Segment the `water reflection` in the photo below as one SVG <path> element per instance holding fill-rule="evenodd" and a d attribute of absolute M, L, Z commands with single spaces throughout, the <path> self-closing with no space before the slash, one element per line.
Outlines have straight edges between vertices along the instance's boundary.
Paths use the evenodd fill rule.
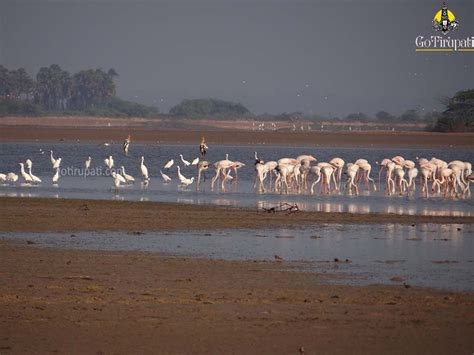
<path fill-rule="evenodd" d="M 460 290 L 474 290 L 474 267 L 472 266 L 474 251 L 473 225 L 452 225 L 420 224 L 415 226 L 394 224 L 378 225 L 331 225 L 298 226 L 260 229 L 165 232 L 149 232 L 131 237 L 125 232 L 110 232 L 96 233 L 85 232 L 75 233 L 76 237 L 72 239 L 69 234 L 51 233 L 0 233 L 0 238 L 13 238 L 34 241 L 39 246 L 75 249 L 141 251 L 235 260 L 274 260 L 275 254 L 285 260 L 303 262 L 300 266 L 307 271 L 348 273 L 347 283 L 391 283 L 390 279 L 395 276 L 400 277 L 409 284 Z M 334 263 L 335 258 L 342 261 L 349 260 L 350 262 Z"/>
<path fill-rule="evenodd" d="M 175 174 L 169 174 L 173 181 L 167 185 L 162 182 L 159 172 L 165 161 L 176 157 L 176 152 L 182 152 L 185 157 L 195 155 L 195 146 L 157 145 L 146 145 L 134 144 L 129 156 L 123 156 L 120 145 L 107 146 L 91 144 L 26 144 L 0 143 L 0 172 L 14 171 L 18 170 L 18 160 L 22 157 L 29 156 L 34 162 L 35 172 L 44 182 L 39 186 L 5 185 L 0 187 L 0 196 L 27 197 L 88 198 L 96 199 L 175 202 L 246 207 L 277 204 L 284 202 L 298 205 L 301 210 L 330 212 L 371 213 L 390 213 L 397 214 L 443 216 L 474 216 L 474 205 L 471 198 L 451 200 L 436 196 L 427 199 L 420 196 L 419 188 L 414 196 L 385 196 L 383 183 L 377 192 L 361 189 L 360 196 L 349 196 L 339 191 L 323 196 L 318 194 L 312 195 L 308 193 L 283 195 L 276 193 L 259 194 L 254 188 L 255 174 L 253 164 L 255 147 L 214 146 L 206 157 L 211 162 L 223 159 L 228 152 L 230 159 L 241 161 L 248 165 L 239 170 L 239 177 L 224 184 L 224 190 L 218 182 L 212 192 L 211 187 L 212 171 L 206 171 L 207 179 L 203 180 L 198 190 L 195 184 L 184 188 L 178 186 Z M 306 153 L 315 154 L 321 162 L 335 156 L 341 156 L 347 161 L 353 161 L 361 156 L 372 162 L 386 157 L 400 154 L 413 159 L 417 156 L 434 156 L 447 160 L 460 159 L 466 161 L 473 160 L 472 150 L 400 149 L 370 149 L 274 147 L 258 147 L 258 154 L 267 161 L 284 156 L 295 156 Z M 96 176 L 62 176 L 58 187 L 51 184 L 52 173 L 49 158 L 39 153 L 40 148 L 44 150 L 52 149 L 63 157 L 64 166 L 82 166 L 86 156 L 92 156 L 92 167 L 101 165 L 105 156 L 113 155 L 117 165 L 125 165 L 129 174 L 139 177 L 139 157 L 145 154 L 151 178 L 148 186 L 142 186 L 140 182 L 119 189 L 118 194 L 111 190 L 112 178 Z M 196 167 L 183 167 L 183 174 L 189 177 L 196 174 Z"/>

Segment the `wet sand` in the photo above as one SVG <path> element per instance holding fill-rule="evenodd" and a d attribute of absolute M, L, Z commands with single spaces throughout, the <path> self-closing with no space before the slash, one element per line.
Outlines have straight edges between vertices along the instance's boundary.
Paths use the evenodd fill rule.
<path fill-rule="evenodd" d="M 20 198 L 0 197 L 0 231 L 22 232 L 61 231 L 74 231 L 125 230 L 129 231 L 195 229 L 193 230 L 236 228 L 262 228 L 269 226 L 300 224 L 335 223 L 398 223 L 402 224 L 425 223 L 474 223 L 474 217 L 402 215 L 377 213 L 369 214 L 336 213 L 318 212 L 299 212 L 288 215 L 284 212 L 270 213 L 255 209 L 221 207 L 204 205 L 191 205 L 172 203 L 65 199 L 41 198 Z"/>
<path fill-rule="evenodd" d="M 231 129 L 225 130 L 216 130 L 212 128 L 203 128 L 198 130 L 186 129 L 175 129 L 128 127 L 57 127 L 29 126 L 14 126 L 2 125 L 0 129 L 0 142 L 13 141 L 56 141 L 75 142 L 79 141 L 88 142 L 117 142 L 122 143 L 125 137 L 130 134 L 133 142 L 147 143 L 186 144 L 199 144 L 201 135 L 204 135 L 209 146 L 214 144 L 247 145 L 277 145 L 300 146 L 350 147 L 443 147 L 450 147 L 463 148 L 474 147 L 474 133 L 451 133 L 413 132 L 300 132 L 265 131 L 261 132 Z"/>
<path fill-rule="evenodd" d="M 454 293 L 400 286 L 339 286 L 323 284 L 334 276 L 326 274 L 304 273 L 296 271 L 297 264 L 285 262 L 238 262 L 184 258 L 145 253 L 70 251 L 38 248 L 34 245 L 0 242 L 0 350 L 2 354 L 18 353 L 117 354 L 142 353 L 236 353 L 256 354 L 377 353 L 471 353 L 474 346 L 474 299 L 472 293 Z"/>
<path fill-rule="evenodd" d="M 470 353 L 474 347 L 474 293 L 455 293 L 400 285 L 388 286 L 343 286 L 326 284 L 331 280 L 342 277 L 338 275 L 299 272 L 299 263 L 283 261 L 266 262 L 209 260 L 162 255 L 154 253 L 57 250 L 39 247 L 33 243 L 0 241 L 0 350 L 1 354 L 32 353 L 104 354 L 151 353 L 246 353 L 251 354 L 378 353 Z M 129 231 L 258 227 L 303 223 L 474 223 L 473 217 L 401 216 L 381 214 L 359 215 L 344 213 L 324 213 L 302 212 L 289 215 L 278 213 L 273 214 L 247 209 L 162 203 L 3 197 L 0 201 L 0 231 L 39 231 L 125 230 Z"/>

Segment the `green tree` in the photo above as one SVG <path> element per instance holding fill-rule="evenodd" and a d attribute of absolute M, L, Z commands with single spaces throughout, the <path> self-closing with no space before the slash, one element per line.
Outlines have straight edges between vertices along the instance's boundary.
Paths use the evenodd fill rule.
<path fill-rule="evenodd" d="M 11 87 L 10 92 L 10 98 L 15 99 L 26 98 L 24 99 L 28 100 L 33 91 L 34 86 L 34 82 L 28 74 L 24 68 L 18 68 L 20 69 L 12 70 L 9 74 Z"/>
<path fill-rule="evenodd" d="M 70 74 L 66 71 L 62 70 L 59 65 L 54 64 L 49 67 L 41 67 L 37 75 L 35 97 L 35 101 L 43 108 L 47 110 L 62 110 L 67 108 L 67 104 L 70 97 L 71 89 L 71 81 Z"/>
<path fill-rule="evenodd" d="M 471 90 L 461 91 L 455 94 L 447 103 L 445 110 L 438 119 L 433 130 L 443 132 L 474 132 L 474 89 Z"/>
<path fill-rule="evenodd" d="M 1 64 L 0 67 L 0 97 L 5 98 L 9 96 L 11 88 L 10 75 L 9 70 L 3 66 Z"/>
<path fill-rule="evenodd" d="M 115 96 L 116 92 L 116 87 L 113 79 L 118 75 L 113 68 L 106 72 L 101 69 L 90 69 L 88 70 L 81 70 L 73 76 L 72 85 L 72 92 L 71 103 L 72 108 L 79 110 L 104 104 L 108 98 Z"/>
<path fill-rule="evenodd" d="M 410 110 L 406 110 L 403 114 L 400 115 L 399 120 L 403 122 L 415 122 L 419 120 L 420 118 L 419 114 L 418 113 L 415 109 L 408 109 Z"/>
<path fill-rule="evenodd" d="M 216 115 L 225 116 L 244 116 L 252 114 L 247 108 L 241 104 L 217 99 L 194 99 L 190 100 L 188 99 L 184 100 L 179 104 L 173 107 L 169 112 L 172 115 L 193 117 L 218 116 Z"/>
<path fill-rule="evenodd" d="M 377 120 L 382 121 L 393 121 L 395 118 L 396 117 L 387 112 L 383 110 L 382 110 L 378 112 L 377 112 L 375 116 Z"/>
<path fill-rule="evenodd" d="M 352 113 L 346 116 L 346 120 L 351 121 L 368 121 L 369 119 L 369 117 L 365 114 L 361 112 L 357 112 L 359 113 Z"/>
<path fill-rule="evenodd" d="M 428 111 L 423 115 L 422 119 L 424 122 L 433 124 L 434 123 L 440 118 L 442 114 L 440 112 L 436 111 Z"/>

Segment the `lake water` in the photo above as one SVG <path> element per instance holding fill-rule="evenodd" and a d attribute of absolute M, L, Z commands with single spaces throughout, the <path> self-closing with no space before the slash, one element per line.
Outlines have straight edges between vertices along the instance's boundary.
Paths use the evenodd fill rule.
<path fill-rule="evenodd" d="M 334 273 L 340 276 L 337 282 L 361 285 L 377 283 L 388 284 L 406 284 L 462 291 L 474 291 L 474 225 L 444 225 L 436 224 L 400 225 L 395 224 L 351 225 L 322 224 L 310 226 L 295 226 L 282 228 L 205 231 L 148 232 L 91 232 L 57 233 L 0 233 L 0 239 L 9 239 L 22 242 L 33 241 L 38 246 L 71 249 L 154 252 L 172 255 L 234 260 L 262 260 L 273 261 L 277 255 L 287 261 L 297 262 L 298 269 L 309 272 Z"/>
<path fill-rule="evenodd" d="M 473 162 L 474 155 L 473 150 L 449 149 L 388 149 L 374 148 L 370 149 L 289 147 L 275 146 L 211 146 L 206 160 L 214 162 L 225 158 L 225 153 L 229 154 L 229 159 L 242 162 L 247 165 L 239 171 L 239 179 L 227 184 L 224 192 L 218 186 L 211 192 L 210 181 L 214 172 L 210 169 L 206 174 L 207 178 L 198 192 L 195 184 L 185 188 L 177 185 L 176 164 L 180 163 L 179 156 L 180 152 L 189 162 L 198 156 L 198 145 L 131 144 L 129 156 L 124 155 L 119 144 L 112 145 L 76 143 L 0 143 L 0 173 L 7 173 L 12 171 L 19 174 L 19 161 L 33 160 L 33 173 L 42 179 L 43 183 L 37 187 L 20 184 L 0 186 L 0 196 L 78 198 L 114 200 L 155 201 L 250 207 L 270 206 L 280 202 L 297 203 L 300 209 L 317 211 L 365 213 L 382 212 L 404 214 L 470 216 L 474 216 L 474 206 L 472 198 L 456 199 L 445 199 L 440 196 L 431 197 L 427 199 L 421 196 L 419 189 L 414 196 L 385 196 L 382 191 L 364 191 L 358 196 L 349 196 L 339 192 L 327 196 L 303 194 L 304 195 L 271 193 L 258 194 L 253 187 L 255 176 L 254 165 L 254 150 L 265 161 L 278 159 L 284 157 L 295 157 L 301 154 L 311 154 L 321 161 L 327 161 L 334 157 L 342 157 L 347 163 L 360 158 L 366 158 L 373 166 L 372 177 L 377 180 L 378 167 L 374 163 L 388 157 L 401 155 L 408 159 L 414 160 L 418 157 L 435 157 L 448 161 L 456 159 Z M 124 165 L 128 174 L 132 175 L 138 180 L 134 185 L 122 187 L 117 193 L 111 189 L 114 180 L 109 176 L 82 176 L 84 163 L 88 156 L 92 157 L 92 168 L 105 173 L 104 158 L 110 155 L 114 156 L 115 166 Z M 50 164 L 49 150 L 53 150 L 55 158 L 61 157 L 63 170 L 70 168 L 66 176 L 62 176 L 57 186 L 52 184 L 51 179 L 54 174 Z M 139 181 L 139 165 L 142 154 L 152 178 L 147 189 L 143 191 Z M 175 164 L 167 173 L 173 180 L 169 185 L 162 182 L 159 171 L 168 159 L 175 159 Z M 189 177 L 197 175 L 195 166 L 184 167 L 181 163 L 183 175 Z"/>

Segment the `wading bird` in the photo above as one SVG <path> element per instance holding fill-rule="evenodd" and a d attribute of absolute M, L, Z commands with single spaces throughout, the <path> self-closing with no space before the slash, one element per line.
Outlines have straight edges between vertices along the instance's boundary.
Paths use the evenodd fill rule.
<path fill-rule="evenodd" d="M 55 173 L 52 179 L 52 183 L 55 185 L 58 184 L 59 178 L 60 178 L 59 171 L 61 169 L 57 168 Z"/>
<path fill-rule="evenodd" d="M 104 159 L 104 162 L 106 166 L 108 169 L 112 169 L 114 165 L 114 161 L 112 156 L 110 155 L 108 158 Z"/>
<path fill-rule="evenodd" d="M 172 167 L 174 163 L 174 160 L 172 159 L 168 161 L 164 166 L 165 169 L 168 169 Z"/>
<path fill-rule="evenodd" d="M 165 174 L 160 170 L 160 173 L 162 178 L 165 183 L 171 182 L 172 180 L 169 176 Z"/>
<path fill-rule="evenodd" d="M 182 154 L 179 155 L 182 162 L 185 166 L 189 166 L 190 164 L 190 162 L 184 159 Z"/>
<path fill-rule="evenodd" d="M 6 175 L 6 181 L 10 183 L 14 183 L 14 182 L 18 181 L 18 175 L 12 172 L 11 172 Z"/>
<path fill-rule="evenodd" d="M 50 160 L 53 167 L 54 167 L 56 160 L 53 156 L 53 152 L 54 151 L 50 150 Z"/>
<path fill-rule="evenodd" d="M 126 156 L 128 156 L 128 152 L 131 141 L 131 138 L 129 134 L 128 136 L 125 140 L 122 147 L 124 152 Z"/>
<path fill-rule="evenodd" d="M 32 178 L 25 172 L 24 168 L 24 164 L 21 162 L 19 163 L 20 167 L 20 173 L 24 181 L 24 183 L 29 184 L 33 183 L 32 182 Z"/>
<path fill-rule="evenodd" d="M 33 183 L 38 184 L 39 184 L 43 181 L 41 179 L 36 176 L 32 174 L 32 162 L 29 158 L 26 162 L 26 165 L 28 170 L 28 174 L 31 178 Z"/>
<path fill-rule="evenodd" d="M 201 142 L 199 148 L 201 155 L 204 156 L 206 155 L 208 148 L 208 147 L 205 142 L 205 138 L 203 135 L 201 138 Z"/>
<path fill-rule="evenodd" d="M 147 168 L 144 164 L 144 156 L 142 156 L 141 159 L 140 169 L 143 181 L 149 181 L 148 169 Z"/>
<path fill-rule="evenodd" d="M 186 186 L 187 186 L 193 183 L 195 177 L 187 178 L 181 174 L 180 167 L 181 166 L 177 166 L 177 171 L 178 177 L 180 181 L 181 185 Z"/>
<path fill-rule="evenodd" d="M 207 170 L 209 167 L 209 162 L 205 161 L 200 161 L 197 165 L 198 175 L 197 182 L 197 186 L 199 187 L 201 180 L 201 176 L 202 172 Z"/>
<path fill-rule="evenodd" d="M 62 158 L 57 158 L 53 166 L 53 169 L 55 169 L 59 168 L 61 164 Z"/>
<path fill-rule="evenodd" d="M 114 179 L 115 192 L 118 192 L 118 189 L 122 183 L 126 183 L 126 181 L 124 177 L 117 173 L 113 171 L 112 174 L 111 174 Z"/>
<path fill-rule="evenodd" d="M 126 173 L 124 166 L 121 166 L 121 170 L 123 178 L 124 178 L 127 184 L 133 184 L 135 181 L 135 179 L 130 175 Z"/>
<path fill-rule="evenodd" d="M 226 159 L 218 161 L 219 162 L 214 163 L 214 168 L 215 166 L 216 173 L 211 182 L 211 189 L 215 188 L 213 187 L 218 178 L 219 180 L 221 173 L 223 177 L 222 184 L 222 189 L 224 189 L 224 185 L 225 183 L 229 178 L 228 169 L 232 167 L 234 163 L 234 162 L 228 160 L 228 154 L 226 154 Z"/>

